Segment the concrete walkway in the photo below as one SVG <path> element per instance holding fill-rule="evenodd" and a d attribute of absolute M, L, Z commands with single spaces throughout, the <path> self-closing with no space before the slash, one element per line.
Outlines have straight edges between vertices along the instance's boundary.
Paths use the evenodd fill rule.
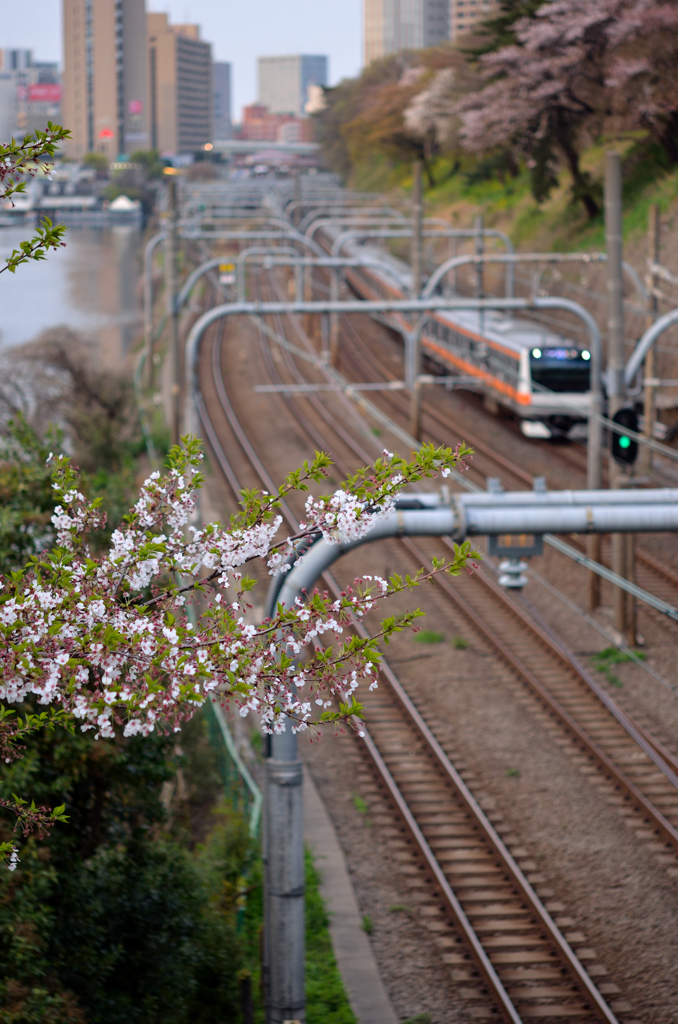
<path fill-rule="evenodd" d="M 305 840 L 316 861 L 316 867 L 321 877 L 320 891 L 329 915 L 329 930 L 335 956 L 351 1006 L 359 1024 L 398 1024 L 398 1019 L 393 1009 L 382 981 L 368 937 L 361 927 L 361 917 L 344 858 L 332 824 L 308 770 L 304 766 L 304 824 Z"/>

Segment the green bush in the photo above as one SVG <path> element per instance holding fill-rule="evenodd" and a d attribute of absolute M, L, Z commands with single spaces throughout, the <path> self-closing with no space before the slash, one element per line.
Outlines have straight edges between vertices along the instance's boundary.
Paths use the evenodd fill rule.
<path fill-rule="evenodd" d="M 209 841 L 193 853 L 174 837 L 175 825 L 162 797 L 190 758 L 178 753 L 174 736 L 97 742 L 87 735 L 59 732 L 42 734 L 25 757 L 6 772 L 0 791 L 4 797 L 22 787 L 39 805 L 66 802 L 69 824 L 56 826 L 47 841 L 31 837 L 21 846 L 18 870 L 0 873 L 0 1024 L 29 1024 L 33 1022 L 105 1024 L 218 1024 L 238 1018 L 238 972 L 245 964 L 245 951 L 237 933 L 241 880 L 251 857 L 246 825 L 239 814 L 224 809 Z M 184 748 L 199 744 L 205 723 L 200 716 L 181 740 Z"/>

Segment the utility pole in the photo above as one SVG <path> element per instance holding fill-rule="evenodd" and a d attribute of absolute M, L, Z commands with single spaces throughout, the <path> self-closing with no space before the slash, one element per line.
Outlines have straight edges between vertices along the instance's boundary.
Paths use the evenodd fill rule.
<path fill-rule="evenodd" d="M 339 336 L 340 322 L 338 313 L 329 313 L 329 339 L 330 363 L 335 369 L 338 365 L 339 345 Z M 330 300 L 334 302 L 339 300 L 339 272 L 338 268 L 330 268 Z"/>
<path fill-rule="evenodd" d="M 651 440 L 655 415 L 655 354 L 653 345 L 645 356 L 644 371 L 644 435 Z M 651 268 L 661 262 L 661 218 L 660 207 L 654 203 L 649 210 L 648 239 L 648 261 Z M 655 293 L 656 275 L 650 268 L 648 279 L 648 308 L 647 326 L 650 327 L 656 319 L 658 310 L 658 301 Z M 640 455 L 640 467 L 643 476 L 652 471 L 652 450 L 647 446 L 643 446 Z"/>
<path fill-rule="evenodd" d="M 171 441 L 173 445 L 179 444 L 181 416 L 181 393 L 180 384 L 181 362 L 179 330 L 179 313 L 177 307 L 178 279 L 178 183 L 175 175 L 170 175 L 167 183 L 168 191 L 168 216 L 169 220 L 167 237 L 165 245 L 165 279 L 167 302 L 167 313 L 170 330 L 170 356 L 171 374 L 170 397 L 170 425 Z"/>
<path fill-rule="evenodd" d="M 603 413 L 601 379 L 600 352 L 595 348 L 591 350 L 590 374 L 591 414 L 588 424 L 587 439 L 587 488 L 591 490 L 599 490 L 603 488 L 602 457 L 603 429 L 602 424 L 598 418 Z M 595 611 L 601 604 L 601 579 L 595 572 L 588 572 L 587 600 L 589 613 Z M 601 535 L 592 533 L 586 538 L 587 556 L 594 561 L 600 563 L 601 559 Z"/>
<path fill-rule="evenodd" d="M 302 213 L 300 204 L 301 202 L 301 170 L 298 166 L 294 172 L 294 202 L 295 204 L 293 216 L 293 223 L 294 227 L 298 227 Z"/>
<path fill-rule="evenodd" d="M 412 298 L 419 299 L 421 294 L 423 263 L 423 223 L 422 160 L 415 160 L 413 166 L 412 221 L 412 247 L 411 258 L 412 280 Z M 410 334 L 407 340 L 410 350 L 405 352 L 405 360 L 410 366 L 410 415 L 409 432 L 416 441 L 421 441 L 421 399 L 420 384 L 418 379 L 420 372 L 420 331 L 415 329 Z"/>
<path fill-rule="evenodd" d="M 271 737 L 271 755 L 266 759 L 264 833 L 264 976 L 266 1014 L 266 1024 L 301 1024 L 305 1019 L 305 973 L 303 808 L 302 767 L 297 750 L 297 737 L 291 730 L 292 722 L 287 718 L 286 731 Z"/>
<path fill-rule="evenodd" d="M 608 366 L 607 379 L 610 419 L 624 406 L 626 401 L 623 295 L 622 190 L 621 157 L 619 153 L 607 153 L 605 168 L 605 222 L 607 255 L 608 331 Z M 632 645 L 636 642 L 634 622 L 635 610 L 633 599 L 619 588 L 614 588 L 614 626 Z M 634 547 L 632 541 L 623 534 L 611 534 L 613 572 L 627 579 L 634 568 Z M 619 488 L 628 483 L 628 477 L 611 457 L 609 463 L 610 487 Z"/>
<path fill-rule="evenodd" d="M 475 245 L 475 252 L 477 256 L 482 256 L 484 252 L 484 220 L 482 215 L 474 217 Z M 478 262 L 476 268 L 476 298 L 481 299 L 485 298 L 484 285 L 484 264 L 481 258 Z M 479 313 L 479 324 L 481 335 L 484 330 L 484 310 L 481 309 Z"/>

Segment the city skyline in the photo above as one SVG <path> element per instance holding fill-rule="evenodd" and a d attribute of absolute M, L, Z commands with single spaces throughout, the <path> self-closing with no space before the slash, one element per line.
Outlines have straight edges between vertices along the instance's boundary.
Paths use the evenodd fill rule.
<path fill-rule="evenodd" d="M 175 23 L 190 21 L 201 25 L 203 39 L 213 44 L 214 60 L 231 62 L 233 70 L 232 109 L 234 120 L 240 118 L 243 106 L 257 100 L 257 57 L 264 56 L 322 52 L 329 56 L 329 83 L 334 84 L 342 78 L 354 75 L 360 70 L 362 49 L 362 0 L 345 0 L 339 10 L 333 0 L 287 0 L 283 9 L 277 0 L 258 0 L 248 5 L 223 4 L 220 0 L 193 0 L 188 4 L 183 0 L 147 0 L 147 11 L 167 12 Z M 0 46 L 34 49 L 36 60 L 63 60 L 61 10 L 61 0 L 32 0 L 32 17 L 28 23 L 18 8 L 10 10 L 0 26 Z"/>

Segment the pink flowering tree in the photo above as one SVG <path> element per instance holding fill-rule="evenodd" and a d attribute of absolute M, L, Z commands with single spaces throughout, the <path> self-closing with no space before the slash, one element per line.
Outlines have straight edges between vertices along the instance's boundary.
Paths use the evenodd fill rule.
<path fill-rule="evenodd" d="M 598 190 L 580 164 L 581 149 L 605 131 L 618 133 L 646 131 L 662 148 L 670 165 L 678 162 L 678 86 L 675 71 L 678 54 L 678 8 L 673 0 L 547 0 L 526 16 L 511 22 L 509 33 L 502 31 L 503 19 L 496 19 L 497 32 L 512 41 L 482 54 L 478 63 L 486 84 L 481 89 L 449 105 L 449 117 L 461 119 L 459 134 L 463 145 L 472 152 L 484 152 L 507 146 L 528 162 L 532 172 L 533 192 L 538 200 L 545 198 L 557 181 L 558 166 L 562 161 L 571 173 L 573 197 L 581 201 L 590 218 L 599 214 Z"/>
<path fill-rule="evenodd" d="M 618 131 L 646 131 L 662 149 L 670 166 L 678 163 L 678 77 L 675 72 L 678 65 L 678 7 L 673 0 L 636 0 L 622 5 L 618 16 L 610 29 L 610 37 L 613 45 L 605 82 L 611 91 L 611 126 Z"/>
<path fill-rule="evenodd" d="M 581 147 L 596 135 L 610 111 L 611 92 L 606 84 L 609 53 L 612 45 L 611 33 L 624 5 L 624 0 L 551 0 L 542 5 L 533 16 L 520 19 L 514 26 L 515 42 L 482 56 L 479 62 L 486 84 L 481 90 L 462 99 L 453 109 L 462 121 L 460 135 L 463 143 L 470 151 L 481 152 L 508 145 L 527 160 L 533 172 L 533 190 L 537 199 L 544 199 L 557 180 L 557 164 L 563 159 L 572 177 L 573 196 L 581 201 L 589 217 L 595 217 L 600 209 L 594 185 L 580 166 Z"/>
<path fill-rule="evenodd" d="M 380 644 L 417 621 L 419 610 L 386 618 L 366 640 L 351 631 L 382 599 L 423 582 L 436 572 L 459 573 L 476 555 L 468 543 L 455 547 L 454 559 L 436 561 L 433 572 L 386 580 L 371 575 L 358 578 L 336 598 L 318 590 L 292 609 L 279 606 L 273 618 L 257 625 L 249 617 L 248 594 L 255 583 L 244 571 L 251 562 L 263 562 L 271 576 L 287 571 L 310 539 L 322 536 L 334 543 L 362 538 L 392 507 L 397 494 L 407 485 L 463 466 L 470 449 L 425 446 L 409 461 L 387 452 L 371 467 L 356 474 L 330 496 L 307 496 L 305 520 L 293 536 L 282 535 L 281 501 L 291 492 L 305 491 L 325 478 L 332 460 L 322 453 L 288 476 L 277 492 L 243 491 L 242 507 L 229 524 L 196 524 L 196 493 L 203 482 L 199 441 L 188 437 L 170 452 L 168 473 L 153 473 L 144 483 L 138 501 L 112 536 L 109 551 L 97 559 L 88 548 L 88 534 L 104 525 L 99 501 L 87 502 L 67 458 L 54 459 L 55 510 L 52 518 L 58 546 L 2 580 L 0 599 L 0 753 L 6 763 L 15 759 L 35 730 L 60 726 L 92 732 L 97 740 L 177 729 L 209 699 L 227 701 L 243 716 L 255 713 L 265 734 L 291 727 L 295 732 L 341 721 L 355 726 L 363 711 L 355 694 L 362 680 L 374 687 Z M 45 830 L 64 815 L 64 808 L 35 808 L 18 796 L 4 805 L 24 831 Z M 5 843 L 0 849 L 14 867 L 19 856 L 13 843 Z M 22 717 L 11 707 L 27 701 L 41 709 Z"/>

